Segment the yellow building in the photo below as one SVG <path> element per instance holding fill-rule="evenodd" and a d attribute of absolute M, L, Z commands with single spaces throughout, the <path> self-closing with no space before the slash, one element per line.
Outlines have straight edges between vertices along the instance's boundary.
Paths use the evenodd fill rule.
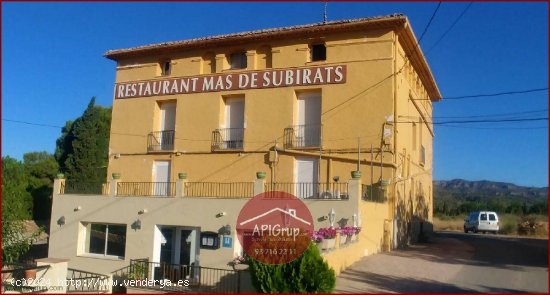
<path fill-rule="evenodd" d="M 54 199 L 50 245 L 50 257 L 68 257 L 75 266 L 108 272 L 128 264 L 130 259 L 145 258 L 158 262 L 165 253 L 152 240 L 165 239 L 157 225 L 172 226 L 174 237 L 187 237 L 187 243 L 197 243 L 202 232 L 217 232 L 226 225 L 234 226 L 236 216 L 245 201 L 256 193 L 267 190 L 284 190 L 304 199 L 312 212 L 317 228 L 328 225 L 323 219 L 332 208 L 340 218 L 360 223 L 364 229 L 357 242 L 323 254 L 338 272 L 364 255 L 390 249 L 416 239 L 420 230 L 428 230 L 432 219 L 432 154 L 433 149 L 432 102 L 440 100 L 441 95 L 406 17 L 402 14 L 246 32 L 107 51 L 105 57 L 117 62 L 110 141 L 108 174 L 114 177 L 103 188 L 103 194 L 91 197 L 64 193 L 69 184 L 59 180 Z M 114 231 L 125 231 L 123 255 L 90 255 L 89 243 L 91 227 L 103 227 L 106 232 L 109 223 Z M 198 246 L 182 254 L 172 255 L 171 261 L 222 268 L 240 251 L 236 245 L 213 253 Z M 350 180 L 352 171 L 360 171 L 361 175 Z M 58 224 L 58 216 L 65 217 L 63 226 Z M 140 229 L 132 229 L 138 220 Z M 112 259 L 104 264 L 100 259 Z"/>

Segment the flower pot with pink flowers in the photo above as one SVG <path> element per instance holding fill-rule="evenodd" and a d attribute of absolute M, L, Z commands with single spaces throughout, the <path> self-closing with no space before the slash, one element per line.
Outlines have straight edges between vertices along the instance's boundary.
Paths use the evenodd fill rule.
<path fill-rule="evenodd" d="M 336 244 L 336 235 L 337 231 L 333 227 L 329 227 L 327 228 L 321 228 L 317 231 L 314 231 L 313 238 L 313 239 L 321 250 L 329 250 L 334 248 Z"/>

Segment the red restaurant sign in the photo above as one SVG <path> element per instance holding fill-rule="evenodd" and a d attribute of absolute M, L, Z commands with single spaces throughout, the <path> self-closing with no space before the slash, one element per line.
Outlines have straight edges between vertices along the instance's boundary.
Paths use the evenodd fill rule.
<path fill-rule="evenodd" d="M 333 65 L 327 66 L 302 68 L 282 69 L 277 69 L 260 71 L 202 76 L 183 77 L 167 79 L 127 82 L 115 84 L 115 99 L 119 99 L 143 97 L 209 92 L 270 88 L 280 87 L 301 86 L 332 84 L 341 84 L 346 82 L 346 65 Z"/>

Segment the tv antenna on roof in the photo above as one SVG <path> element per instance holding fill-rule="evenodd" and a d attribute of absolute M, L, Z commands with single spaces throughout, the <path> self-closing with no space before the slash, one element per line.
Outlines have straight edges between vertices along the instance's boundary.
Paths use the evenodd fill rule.
<path fill-rule="evenodd" d="M 328 1 L 325 1 L 324 6 L 324 14 L 323 23 L 326 24 L 327 22 L 327 7 Z"/>

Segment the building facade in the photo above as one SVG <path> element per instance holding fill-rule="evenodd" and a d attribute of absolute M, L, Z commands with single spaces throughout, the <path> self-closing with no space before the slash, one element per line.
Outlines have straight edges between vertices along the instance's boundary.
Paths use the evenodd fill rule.
<path fill-rule="evenodd" d="M 68 194 L 69 181 L 59 180 L 54 197 L 49 256 L 69 258 L 74 267 L 107 272 L 127 265 L 130 259 L 145 259 L 222 268 L 241 251 L 235 237 L 230 246 L 208 249 L 201 243 L 205 233 L 233 237 L 236 217 L 246 201 L 256 193 L 272 190 L 286 191 L 303 199 L 310 208 L 317 228 L 330 226 L 324 217 L 331 210 L 338 215 L 336 219 L 360 224 L 363 229 L 357 242 L 323 254 L 338 272 L 364 255 L 391 249 L 415 239 L 420 231 L 428 229 L 432 219 L 432 159 L 433 149 L 432 102 L 440 101 L 441 95 L 408 21 L 404 15 L 385 16 L 264 30 L 164 43 L 108 51 L 105 56 L 117 63 L 110 140 L 108 175 L 113 177 L 97 195 Z M 105 235 L 98 246 L 91 233 Z"/>

